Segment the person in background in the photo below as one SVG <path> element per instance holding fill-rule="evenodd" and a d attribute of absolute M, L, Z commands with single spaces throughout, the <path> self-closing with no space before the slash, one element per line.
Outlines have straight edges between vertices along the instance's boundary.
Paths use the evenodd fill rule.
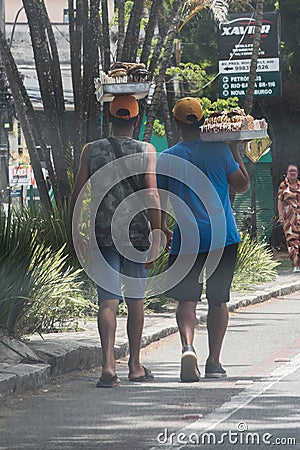
<path fill-rule="evenodd" d="M 281 182 L 278 191 L 278 206 L 279 220 L 283 227 L 289 256 L 292 263 L 294 272 L 300 272 L 300 262 L 299 258 L 300 242 L 300 182 L 298 179 L 298 167 L 294 164 L 288 164 L 285 180 Z"/>
<path fill-rule="evenodd" d="M 149 235 L 151 231 L 160 229 L 160 204 L 156 181 L 156 150 L 153 145 L 133 139 L 133 131 L 137 122 L 139 110 L 137 100 L 132 96 L 122 95 L 114 98 L 110 105 L 110 119 L 112 127 L 112 135 L 108 138 L 86 144 L 81 155 L 80 167 L 76 179 L 70 202 L 70 220 L 72 221 L 76 201 L 87 180 L 91 177 L 91 198 L 100 198 L 101 194 L 107 184 L 111 185 L 97 211 L 95 223 L 95 233 L 99 251 L 111 268 L 109 275 L 105 277 L 106 263 L 97 268 L 100 278 L 97 283 L 99 311 L 98 322 L 102 353 L 102 372 L 96 387 L 109 388 L 120 385 L 120 380 L 116 372 L 114 353 L 116 326 L 116 317 L 119 304 L 123 299 L 123 292 L 128 309 L 127 330 L 129 345 L 129 380 L 134 382 L 151 381 L 154 377 L 150 370 L 141 365 L 140 358 L 141 339 L 144 321 L 144 309 L 143 300 L 148 271 L 155 266 L 159 251 L 159 240 L 152 233 L 152 243 L 150 248 Z M 138 191 L 145 192 L 145 210 L 135 210 L 136 204 L 125 201 Z M 125 176 L 117 183 L 106 174 L 96 175 L 99 169 L 106 166 L 110 168 L 115 161 L 115 176 L 121 172 Z M 130 168 L 132 163 L 136 163 L 140 171 L 130 176 Z M 139 252 L 139 262 L 131 258 L 132 250 Z M 102 286 L 101 283 L 109 282 L 110 290 Z M 73 233 L 73 246 L 77 248 Z M 97 185 L 93 186 L 95 175 Z M 113 219 L 116 225 L 113 229 Z M 119 204 L 123 205 L 117 210 Z"/>
<path fill-rule="evenodd" d="M 205 367 L 205 377 L 212 378 L 226 377 L 226 372 L 220 361 L 220 353 L 228 322 L 228 311 L 227 304 L 236 261 L 238 243 L 240 238 L 233 215 L 229 197 L 229 185 L 237 192 L 242 193 L 248 189 L 248 175 L 239 151 L 237 142 L 228 145 L 223 142 L 208 143 L 201 140 L 199 127 L 204 121 L 202 108 L 198 99 L 187 97 L 181 99 L 175 104 L 173 112 L 177 127 L 183 140 L 160 154 L 157 164 L 158 187 L 161 199 L 162 221 L 162 231 L 166 234 L 167 246 L 170 250 L 169 261 L 169 268 L 179 261 L 178 267 L 188 266 L 192 260 L 191 268 L 179 283 L 175 272 L 171 288 L 167 290 L 166 295 L 178 301 L 176 316 L 182 347 L 180 379 L 185 382 L 197 382 L 200 378 L 200 372 L 198 368 L 196 352 L 193 346 L 197 303 L 201 298 L 203 282 L 199 277 L 205 264 L 207 271 L 213 272 L 206 282 L 206 295 L 208 302 L 207 324 L 209 351 Z M 225 220 L 221 223 L 224 229 L 218 229 L 216 235 L 224 236 L 223 240 L 216 237 L 212 252 L 219 252 L 221 257 L 214 271 L 206 261 L 211 250 L 212 237 L 211 221 L 218 221 L 222 214 Z M 168 199 L 172 205 L 176 221 L 173 236 L 166 223 L 166 211 Z M 205 206 L 199 196 L 195 195 L 198 188 L 208 200 Z M 199 244 L 195 249 L 198 232 L 200 237 Z M 180 228 L 177 224 L 181 222 L 185 224 Z"/>

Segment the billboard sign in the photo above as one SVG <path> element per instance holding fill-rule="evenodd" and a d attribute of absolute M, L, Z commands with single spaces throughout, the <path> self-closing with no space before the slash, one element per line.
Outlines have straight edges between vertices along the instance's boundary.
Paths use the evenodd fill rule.
<path fill-rule="evenodd" d="M 9 174 L 10 186 L 35 186 L 35 181 L 33 173 L 32 166 L 30 165 L 15 165 L 13 166 L 9 166 Z"/>
<path fill-rule="evenodd" d="M 236 96 L 239 97 L 245 97 L 247 89 L 253 48 L 253 40 L 255 28 L 255 21 L 252 16 L 245 14 L 230 14 L 227 22 L 222 22 L 219 27 L 219 71 L 220 75 L 219 79 L 220 97 L 225 98 Z M 280 16 L 278 12 L 265 12 L 263 16 L 261 32 L 261 39 L 259 51 L 259 56 L 257 64 L 257 75 L 254 95 L 257 97 L 272 97 L 281 95 L 280 58 Z"/>

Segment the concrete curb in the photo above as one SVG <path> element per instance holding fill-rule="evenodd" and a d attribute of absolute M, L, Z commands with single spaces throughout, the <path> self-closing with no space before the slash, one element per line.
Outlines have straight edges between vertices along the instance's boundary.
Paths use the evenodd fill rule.
<path fill-rule="evenodd" d="M 34 389 L 41 387 L 47 383 L 50 379 L 50 366 L 46 364 L 23 364 L 22 363 L 3 370 L 0 374 L 0 401 L 9 395 L 15 393 L 19 393 L 23 392 L 27 390 Z"/>
<path fill-rule="evenodd" d="M 0 401 L 12 394 L 23 392 L 27 390 L 39 388 L 48 382 L 52 377 L 76 370 L 88 369 L 101 365 L 101 350 L 98 338 L 89 336 L 83 338 L 82 333 L 78 332 L 74 341 L 71 335 L 68 339 L 37 341 L 27 343 L 30 352 L 36 354 L 36 360 L 34 364 L 20 362 L 6 367 L 0 366 Z M 289 275 L 263 285 L 259 285 L 255 291 L 232 293 L 229 308 L 231 312 L 239 308 L 263 302 L 275 297 L 289 294 L 300 290 L 300 282 Z M 153 315 L 145 327 L 142 339 L 142 348 L 178 331 L 175 321 L 175 313 Z M 123 333 L 121 337 L 117 338 L 117 344 L 115 348 L 115 359 L 124 358 L 128 353 L 127 333 Z M 206 302 L 202 302 L 197 309 L 198 319 L 198 324 L 206 323 Z"/>

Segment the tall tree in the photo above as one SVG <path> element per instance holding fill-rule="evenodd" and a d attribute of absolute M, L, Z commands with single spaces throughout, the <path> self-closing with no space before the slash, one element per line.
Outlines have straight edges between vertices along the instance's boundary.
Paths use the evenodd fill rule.
<path fill-rule="evenodd" d="M 83 143 L 85 139 L 83 125 L 84 127 L 84 102 L 82 72 L 82 52 L 81 52 L 83 36 L 83 11 L 82 0 L 76 0 L 76 14 L 75 16 L 74 0 L 68 0 L 69 12 L 69 24 L 70 46 L 71 67 L 74 103 L 75 123 L 77 138 L 74 143 L 74 171 L 77 172 L 79 165 L 80 155 Z"/>
<path fill-rule="evenodd" d="M 134 0 L 126 33 L 123 47 L 122 58 L 123 61 L 132 62 L 136 61 L 138 47 L 139 43 L 140 25 L 144 10 L 144 0 Z"/>
<path fill-rule="evenodd" d="M 78 169 L 81 151 L 88 138 L 95 139 L 99 136 L 99 122 L 100 106 L 96 101 L 94 94 L 94 78 L 98 77 L 99 69 L 99 35 L 100 31 L 99 10 L 99 0 L 91 0 L 88 3 L 81 0 L 76 0 L 76 15 L 75 10 L 74 0 L 68 0 L 69 10 L 69 24 L 70 44 L 71 66 L 74 103 L 76 138 L 73 143 L 74 149 L 74 171 L 76 175 Z"/>
<path fill-rule="evenodd" d="M 245 113 L 250 114 L 252 110 L 254 96 L 256 75 L 257 65 L 259 53 L 260 44 L 261 40 L 261 32 L 262 26 L 263 12 L 264 0 L 257 0 L 256 4 L 255 17 L 255 29 L 253 39 L 253 48 L 250 67 L 248 84 L 246 96 L 244 104 Z"/>
<path fill-rule="evenodd" d="M 153 0 L 149 14 L 149 19 L 146 28 L 144 41 L 141 55 L 140 60 L 142 63 L 147 64 L 150 56 L 152 46 L 152 42 L 155 30 L 156 25 L 158 20 L 158 15 L 160 10 L 163 5 L 163 0 Z"/>
<path fill-rule="evenodd" d="M 192 10 L 196 8 L 197 12 L 204 8 L 211 10 L 217 15 L 223 13 L 228 2 L 221 0 L 184 1 L 180 0 L 154 0 L 150 2 L 133 0 L 128 23 L 124 20 L 124 12 L 125 0 L 119 0 L 115 2 L 119 7 L 118 15 L 119 21 L 118 59 L 137 62 L 140 51 L 142 59 L 155 78 L 155 92 L 149 110 L 145 139 L 149 141 L 160 98 L 163 102 L 163 114 L 166 121 L 169 139 L 171 127 L 167 115 L 167 102 L 161 97 L 164 87 L 166 68 L 171 65 L 174 39 L 178 37 L 177 32 L 179 25 L 185 22 Z M 100 104 L 95 101 L 93 79 L 98 75 L 99 65 L 107 70 L 111 62 L 110 43 L 111 45 L 110 27 L 108 23 L 107 0 L 91 0 L 68 0 L 71 65 L 74 101 L 76 134 L 73 145 L 76 173 L 82 148 L 87 139 L 95 139 L 100 136 L 99 126 Z M 63 146 L 62 161 L 59 167 L 64 165 L 65 135 L 62 131 L 64 127 L 64 108 L 59 73 L 59 62 L 54 39 L 44 5 L 44 0 L 23 0 L 27 9 L 36 61 L 43 64 L 39 67 L 41 91 L 48 122 L 46 128 L 50 130 L 47 135 L 54 131 L 50 127 L 56 122 L 56 137 L 59 151 Z M 144 40 L 140 32 L 141 20 L 144 14 L 144 8 L 148 8 L 149 18 L 146 24 Z M 157 40 L 153 41 L 154 31 L 158 23 L 160 34 Z M 41 11 L 43 20 L 37 20 Z M 146 104 L 142 101 L 141 112 Z M 57 175 L 56 164 L 53 177 Z M 33 133 L 37 142 L 39 137 Z M 125 33 L 124 45 L 121 44 Z M 51 105 L 52 111 L 46 111 Z M 99 60 L 99 54 L 104 57 Z M 62 177 L 67 183 L 67 177 Z M 64 191 L 59 187 L 59 192 Z M 105 102 L 104 111 L 107 106 Z M 54 143 L 54 133 L 52 137 Z"/>
<path fill-rule="evenodd" d="M 264 0 L 257 0 L 256 4 L 255 17 L 255 30 L 253 38 L 253 48 L 250 67 L 248 84 L 244 106 L 245 113 L 249 115 L 252 111 L 255 87 L 256 74 L 261 38 L 261 30 L 262 26 L 263 12 Z M 253 212 L 252 217 L 251 215 L 252 229 L 253 231 L 251 237 L 256 238 L 257 223 L 256 210 L 256 165 L 251 161 L 249 162 L 250 168 L 250 186 L 251 208 Z"/>
<path fill-rule="evenodd" d="M 121 60 L 124 42 L 125 36 L 125 0 L 118 0 L 118 32 L 117 53 L 117 61 Z"/>
<path fill-rule="evenodd" d="M 57 107 L 58 103 L 55 99 L 55 84 L 53 83 L 54 75 L 53 68 L 54 62 L 51 56 L 49 45 L 44 26 L 46 20 L 41 20 L 41 17 L 44 17 L 44 9 L 40 6 L 45 2 L 42 0 L 23 0 L 24 9 L 28 18 L 31 39 L 32 43 L 40 89 L 43 103 L 48 142 L 51 147 L 59 189 L 61 200 L 68 198 L 70 192 L 70 188 L 68 183 L 66 165 L 64 157 L 64 153 L 63 144 L 60 131 L 60 121 Z"/>
<path fill-rule="evenodd" d="M 102 62 L 102 69 L 107 72 L 110 66 L 111 57 L 110 44 L 109 18 L 108 15 L 108 4 L 107 0 L 102 0 L 101 5 L 102 3 L 102 27 L 103 49 L 104 59 Z"/>
<path fill-rule="evenodd" d="M 185 1 L 176 1 L 172 3 L 171 10 L 168 22 L 169 26 L 167 34 L 167 38 L 164 47 L 163 55 L 160 61 L 158 74 L 155 80 L 155 89 L 153 97 L 147 116 L 147 122 L 143 139 L 150 142 L 153 125 L 163 89 L 165 80 L 166 70 L 170 62 L 170 58 L 173 50 L 174 40 L 178 37 L 178 33 L 183 26 L 187 24 L 192 17 L 204 8 L 210 8 L 217 20 L 223 20 L 226 16 L 228 8 L 228 0 L 191 0 Z M 151 63 L 150 66 L 153 71 Z"/>
<path fill-rule="evenodd" d="M 0 31 L 0 53 L 2 62 L 4 66 L 7 77 L 9 81 L 11 91 L 13 95 L 15 106 L 27 144 L 31 161 L 41 200 L 47 210 L 51 211 L 52 208 L 48 192 L 36 146 L 33 130 L 34 123 L 31 123 L 31 117 L 27 110 L 28 103 L 24 101 L 24 90 L 25 92 L 25 99 L 27 94 L 24 87 L 14 60 L 6 40 L 1 30 Z"/>
<path fill-rule="evenodd" d="M 159 71 L 158 75 L 155 81 L 155 88 L 152 101 L 147 116 L 147 122 L 143 138 L 145 141 L 150 142 L 153 126 L 161 96 L 164 84 L 166 70 L 168 66 L 172 52 L 174 42 L 177 32 L 178 24 L 184 3 L 184 1 L 179 0 L 173 3 L 174 13 L 175 11 L 174 17 L 168 32 L 167 38 L 164 49 L 163 55 L 160 62 Z"/>

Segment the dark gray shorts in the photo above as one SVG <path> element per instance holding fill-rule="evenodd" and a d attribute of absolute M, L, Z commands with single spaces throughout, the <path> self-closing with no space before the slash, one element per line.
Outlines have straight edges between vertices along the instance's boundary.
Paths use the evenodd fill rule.
<path fill-rule="evenodd" d="M 237 255 L 238 244 L 233 244 L 225 247 L 220 260 L 216 268 L 211 275 L 206 281 L 206 297 L 209 303 L 217 305 L 228 302 L 230 298 L 230 289 L 234 273 Z M 201 298 L 203 287 L 203 282 L 199 281 L 199 276 L 207 260 L 208 252 L 198 254 L 194 263 L 191 269 L 187 274 L 180 282 L 176 284 L 176 272 L 174 275 L 174 286 L 166 292 L 166 295 L 171 298 L 181 301 L 199 301 Z M 187 258 L 195 258 L 195 255 L 176 255 L 170 254 L 168 266 L 172 266 L 178 257 L 185 265 Z"/>

